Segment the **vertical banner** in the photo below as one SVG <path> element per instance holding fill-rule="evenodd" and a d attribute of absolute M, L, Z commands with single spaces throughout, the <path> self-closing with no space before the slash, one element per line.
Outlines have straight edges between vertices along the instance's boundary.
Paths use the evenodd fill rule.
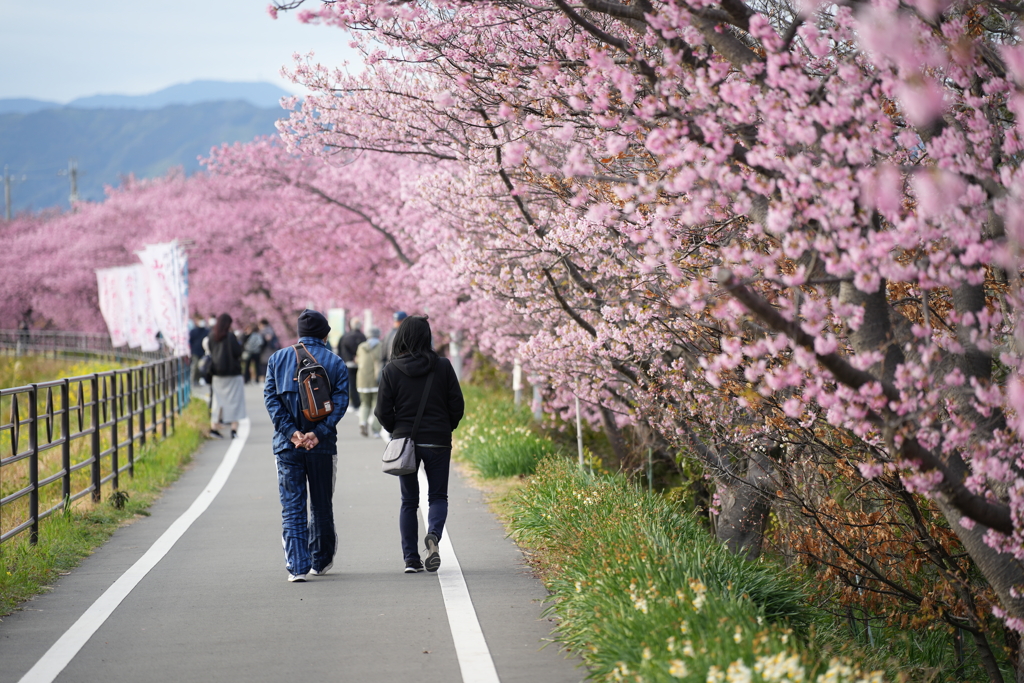
<path fill-rule="evenodd" d="M 118 347 L 129 343 L 128 332 L 130 307 L 126 297 L 126 288 L 122 274 L 123 268 L 96 269 L 98 289 L 99 308 L 108 328 L 112 346 Z"/>
<path fill-rule="evenodd" d="M 96 270 L 100 308 L 115 347 L 126 345 L 146 351 L 160 350 L 159 334 L 168 350 L 176 355 L 188 354 L 188 303 L 187 258 L 177 241 L 147 246 L 138 253 L 141 263 L 123 267 Z"/>
<path fill-rule="evenodd" d="M 341 336 L 346 332 L 346 310 L 338 308 L 329 308 L 326 315 L 331 331 L 328 336 L 328 341 L 332 348 L 336 348 Z"/>
<path fill-rule="evenodd" d="M 112 346 L 117 347 L 125 345 L 145 351 L 157 351 L 160 345 L 156 339 L 157 328 L 151 315 L 149 300 L 146 289 L 146 273 L 141 263 L 136 265 L 96 270 L 100 309 L 110 333 Z"/>
<path fill-rule="evenodd" d="M 163 337 L 163 342 L 174 355 L 188 354 L 187 310 L 186 289 L 187 285 L 183 282 L 182 271 L 185 259 L 183 251 L 176 241 L 164 244 L 148 245 L 141 251 L 137 253 L 145 270 L 146 278 L 146 287 L 150 306 L 157 328 Z"/>

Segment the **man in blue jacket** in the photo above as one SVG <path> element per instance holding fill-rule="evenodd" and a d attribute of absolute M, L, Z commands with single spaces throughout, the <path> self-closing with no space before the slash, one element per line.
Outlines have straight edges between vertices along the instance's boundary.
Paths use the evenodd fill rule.
<path fill-rule="evenodd" d="M 283 542 L 290 582 L 305 582 L 307 574 L 323 575 L 332 567 L 337 545 L 332 503 L 337 469 L 337 423 L 346 412 L 348 403 L 348 373 L 344 362 L 333 353 L 327 341 L 330 327 L 322 313 L 306 309 L 298 318 L 299 341 L 324 369 L 331 384 L 333 410 L 329 416 L 317 422 L 308 421 L 301 412 L 298 393 L 296 352 L 292 346 L 280 349 L 269 358 L 264 388 L 265 403 L 275 428 L 273 447 L 277 465 L 283 524 Z M 306 508 L 307 490 L 310 507 L 308 517 Z"/>

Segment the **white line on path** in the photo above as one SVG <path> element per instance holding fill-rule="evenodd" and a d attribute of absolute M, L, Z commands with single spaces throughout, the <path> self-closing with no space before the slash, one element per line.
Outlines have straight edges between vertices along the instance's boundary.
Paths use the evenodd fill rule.
<path fill-rule="evenodd" d="M 222 489 L 237 462 L 250 430 L 249 418 L 239 422 L 238 438 L 232 440 L 226 454 L 208 484 L 192 504 L 160 537 L 141 558 L 108 588 L 21 679 L 19 683 L 51 683 L 70 662 L 124 599 L 142 579 L 167 553 L 188 529 L 209 506 Z"/>
<path fill-rule="evenodd" d="M 461 672 L 463 683 L 499 683 L 499 679 L 482 631 L 459 563 L 454 551 L 446 525 L 439 546 L 442 563 L 437 573 Z M 420 493 L 420 511 L 425 525 L 428 518 L 428 485 L 424 471 L 421 467 L 419 471 Z"/>

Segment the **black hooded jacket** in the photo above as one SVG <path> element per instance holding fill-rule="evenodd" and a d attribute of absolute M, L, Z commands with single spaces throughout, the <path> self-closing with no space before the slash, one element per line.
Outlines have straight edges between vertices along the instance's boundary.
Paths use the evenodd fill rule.
<path fill-rule="evenodd" d="M 396 438 L 411 436 L 416 415 L 429 373 L 433 368 L 435 372 L 428 399 L 415 441 L 419 444 L 427 444 L 451 447 L 451 432 L 457 427 L 464 414 L 465 405 L 460 386 L 453 367 L 448 359 L 431 354 L 416 354 L 393 358 L 383 369 L 374 413 L 381 425 Z"/>

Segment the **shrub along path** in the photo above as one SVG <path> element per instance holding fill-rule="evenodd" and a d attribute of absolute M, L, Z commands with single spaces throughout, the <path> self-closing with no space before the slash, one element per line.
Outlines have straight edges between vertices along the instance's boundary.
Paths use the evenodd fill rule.
<path fill-rule="evenodd" d="M 308 680 L 449 682 L 463 680 L 439 579 L 443 574 L 404 574 L 397 529 L 398 481 L 379 472 L 380 441 L 361 438 L 351 413 L 340 422 L 338 483 L 334 502 L 341 549 L 330 574 L 301 583 L 287 583 L 280 543 L 280 513 L 273 456 L 270 449 L 272 430 L 258 387 L 249 387 L 246 394 L 251 422 L 250 435 L 223 489 L 160 561 L 141 580 L 54 680 L 65 681 Z M 453 472 L 448 530 L 499 681 L 580 681 L 587 674 L 553 645 L 543 648 L 553 624 L 540 616 L 545 590 L 526 568 L 521 555 L 483 503 L 482 496 Z M 139 559 L 206 489 L 229 448 L 230 441 L 211 441 L 200 448 L 191 467 L 151 509 L 151 515 L 125 528 L 49 592 L 0 622 L 0 681 L 19 681 L 103 593 Z"/>

